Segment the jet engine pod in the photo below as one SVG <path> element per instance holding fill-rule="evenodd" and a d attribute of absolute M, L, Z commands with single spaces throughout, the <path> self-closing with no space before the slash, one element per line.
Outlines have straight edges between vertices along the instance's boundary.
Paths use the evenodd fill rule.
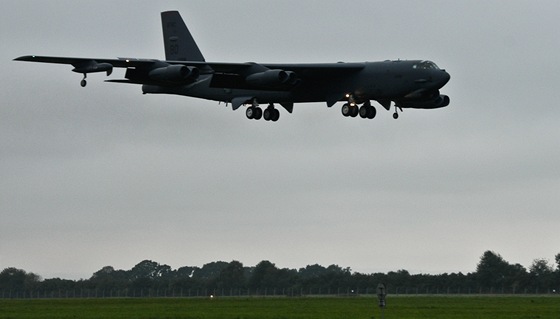
<path fill-rule="evenodd" d="M 153 80 L 164 82 L 177 83 L 188 83 L 196 81 L 199 75 L 199 69 L 194 67 L 189 67 L 182 65 L 169 65 L 169 66 L 157 68 L 149 72 L 149 77 Z"/>
<path fill-rule="evenodd" d="M 290 71 L 286 71 L 279 69 L 274 69 L 262 72 L 251 74 L 246 77 L 246 82 L 252 85 L 263 87 L 277 87 L 287 85 L 293 85 L 297 83 L 297 76 L 294 72 Z"/>
<path fill-rule="evenodd" d="M 113 65 L 109 63 L 97 63 L 96 61 L 92 60 L 86 63 L 78 65 L 75 65 L 75 67 L 72 71 L 85 74 L 88 73 L 103 72 L 107 72 L 107 77 L 111 74 L 113 69 Z"/>

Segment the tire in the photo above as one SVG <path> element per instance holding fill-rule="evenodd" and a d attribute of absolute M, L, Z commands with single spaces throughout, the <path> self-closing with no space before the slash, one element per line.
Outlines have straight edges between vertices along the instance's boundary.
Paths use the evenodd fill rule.
<path fill-rule="evenodd" d="M 359 113 L 360 117 L 364 119 L 368 117 L 368 115 L 370 112 L 370 110 L 368 106 L 365 105 L 359 108 Z"/>
<path fill-rule="evenodd" d="M 341 111 L 343 116 L 347 117 L 350 116 L 351 112 L 351 109 L 348 103 L 345 103 L 342 107 Z"/>
<path fill-rule="evenodd" d="M 253 107 L 248 107 L 246 110 L 246 116 L 248 119 L 252 119 L 255 118 L 255 108 Z"/>
<path fill-rule="evenodd" d="M 280 114 L 278 109 L 272 109 L 272 116 L 271 120 L 274 122 L 278 121 L 278 120 L 280 116 Z"/>
<path fill-rule="evenodd" d="M 255 110 L 253 118 L 257 120 L 260 120 L 262 118 L 263 112 L 261 108 L 260 107 L 256 107 Z"/>
<path fill-rule="evenodd" d="M 377 112 L 375 107 L 371 106 L 368 108 L 367 117 L 368 119 L 372 119 L 375 118 Z"/>
<path fill-rule="evenodd" d="M 263 111 L 263 117 L 265 121 L 270 121 L 272 117 L 272 114 L 271 109 L 268 108 Z"/>

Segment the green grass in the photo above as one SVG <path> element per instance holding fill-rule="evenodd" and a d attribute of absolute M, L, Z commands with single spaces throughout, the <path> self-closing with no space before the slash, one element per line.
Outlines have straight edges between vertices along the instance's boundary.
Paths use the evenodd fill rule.
<path fill-rule="evenodd" d="M 381 312 L 377 305 L 377 298 L 355 297 L 357 298 L 236 298 L 190 299 L 163 298 L 153 299 L 66 299 L 12 300 L 0 300 L 0 318 L 113 318 L 117 319 L 154 318 L 225 319 L 370 319 L 381 319 Z M 487 319 L 560 319 L 560 297 L 554 296 L 428 296 L 407 297 L 403 296 L 387 296 L 388 305 L 384 313 L 384 319 L 457 319 L 462 318 Z"/>

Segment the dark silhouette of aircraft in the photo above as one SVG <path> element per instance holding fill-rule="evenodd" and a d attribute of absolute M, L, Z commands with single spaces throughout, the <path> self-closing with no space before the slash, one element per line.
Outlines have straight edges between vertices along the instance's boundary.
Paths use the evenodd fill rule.
<path fill-rule="evenodd" d="M 425 60 L 368 62 L 356 63 L 273 64 L 259 63 L 222 63 L 206 62 L 186 25 L 177 11 L 161 12 L 166 60 L 125 58 L 111 59 L 34 56 L 22 56 L 14 59 L 18 61 L 70 64 L 75 68 L 71 71 L 84 74 L 80 85 L 85 88 L 87 73 L 104 72 L 109 76 L 115 68 L 126 68 L 125 79 L 111 79 L 106 82 L 141 84 L 143 94 L 176 94 L 228 103 L 235 109 L 247 104 L 246 115 L 249 119 L 264 119 L 268 121 L 277 121 L 280 113 L 274 104 L 279 104 L 291 114 L 295 103 L 312 102 L 325 102 L 330 107 L 343 100 L 342 114 L 347 117 L 359 117 L 371 119 L 376 116 L 376 110 L 370 101 L 375 100 L 389 111 L 393 102 L 395 110 L 393 117 L 398 119 L 398 111 L 403 108 L 432 109 L 448 106 L 450 101 L 448 96 L 440 94 L 439 90 L 449 81 L 450 75 L 431 61 Z M 268 104 L 264 111 L 258 104 Z"/>

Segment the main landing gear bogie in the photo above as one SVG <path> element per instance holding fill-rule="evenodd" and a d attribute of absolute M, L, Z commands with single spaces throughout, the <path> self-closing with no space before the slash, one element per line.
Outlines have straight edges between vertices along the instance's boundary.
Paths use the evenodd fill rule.
<path fill-rule="evenodd" d="M 356 105 L 352 105 L 348 103 L 345 103 L 342 107 L 342 112 L 343 116 L 348 117 L 355 117 L 358 115 L 359 111 L 357 106 Z"/>
<path fill-rule="evenodd" d="M 377 112 L 375 108 L 371 104 L 366 102 L 360 107 L 357 105 L 353 105 L 349 103 L 345 103 L 342 107 L 342 115 L 346 117 L 357 117 L 359 114 L 361 118 L 367 119 L 371 119 L 375 118 Z"/>
<path fill-rule="evenodd" d="M 252 106 L 248 107 L 246 111 L 246 115 L 248 119 L 253 119 L 258 120 L 262 118 L 266 121 L 270 121 L 275 122 L 279 120 L 280 114 L 279 110 L 275 108 L 273 104 L 271 104 L 263 111 L 258 105 L 254 104 Z"/>
<path fill-rule="evenodd" d="M 258 120 L 262 118 L 263 112 L 261 108 L 259 107 L 251 106 L 246 109 L 246 115 L 248 119 L 253 119 Z"/>
<path fill-rule="evenodd" d="M 273 107 L 269 106 L 268 108 L 264 110 L 263 115 L 264 120 L 276 122 L 279 118 L 280 115 L 278 110 L 272 106 Z"/>

